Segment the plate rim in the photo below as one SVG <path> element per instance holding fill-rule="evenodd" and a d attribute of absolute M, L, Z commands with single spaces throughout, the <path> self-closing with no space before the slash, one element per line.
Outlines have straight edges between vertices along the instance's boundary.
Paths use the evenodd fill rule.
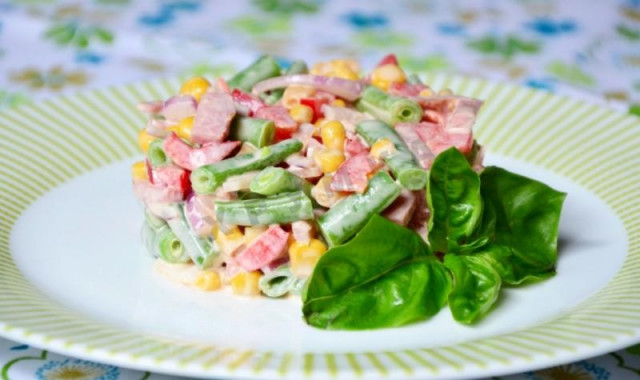
<path fill-rule="evenodd" d="M 427 73 L 427 78 L 431 79 L 430 83 L 437 82 L 460 86 L 485 88 L 490 87 L 499 94 L 520 93 L 527 97 L 537 97 L 542 101 L 571 102 L 573 105 L 603 110 L 607 116 L 612 116 L 617 119 L 627 119 L 640 127 L 640 119 L 635 120 L 632 115 L 625 115 L 616 110 L 582 100 L 577 100 L 567 96 L 553 94 L 508 83 L 492 81 L 487 79 L 470 77 L 456 74 L 438 73 Z M 0 116 L 19 114 L 29 109 L 36 110 L 43 107 L 60 107 L 60 103 L 80 101 L 78 99 L 94 96 L 108 94 L 120 93 L 120 101 L 126 100 L 127 96 L 122 96 L 122 92 L 153 93 L 161 93 L 171 87 L 177 88 L 177 84 L 182 76 L 173 76 L 111 86 L 62 95 L 58 97 L 10 109 L 0 111 Z M 116 362 L 111 360 L 109 356 L 101 357 L 90 352 L 84 344 L 60 341 L 39 333 L 27 330 L 4 322 L 0 311 L 0 336 L 48 349 L 52 346 L 56 347 L 52 351 L 64 353 L 73 356 L 104 362 Z M 559 356 L 553 357 L 541 364 L 540 360 L 532 362 L 530 366 L 523 366 L 524 370 L 532 369 L 570 362 L 617 349 L 640 342 L 640 322 L 630 329 L 634 332 L 629 335 L 615 335 L 612 342 L 603 345 L 601 340 L 591 349 L 576 350 L 573 355 L 565 353 Z M 630 233 L 625 222 L 620 220 L 624 226 L 627 237 L 627 254 L 622 267 L 603 289 L 599 290 L 577 305 L 568 310 L 563 314 L 553 318 L 552 321 L 570 314 L 592 301 L 594 297 L 615 280 L 620 270 L 624 269 L 632 255 Z M 180 372 L 173 372 L 166 362 L 146 365 L 138 360 L 131 360 L 124 358 L 116 361 L 118 365 L 131 368 L 136 367 L 141 369 L 174 374 L 184 374 Z M 213 365 L 204 371 L 191 373 L 188 376 L 203 376 L 220 375 L 229 378 L 237 377 L 239 372 L 220 365 Z M 284 377 L 301 370 L 303 373 L 315 375 L 319 371 L 323 371 L 319 367 L 308 369 L 305 363 L 300 367 L 296 367 L 296 372 L 281 371 L 277 377 Z M 514 334 L 510 332 L 444 347 L 456 347 L 490 338 Z M 10 239 L 14 220 L 7 226 L 0 226 L 2 233 L 6 233 Z M 375 374 L 377 365 L 365 366 L 366 375 Z M 8 241 L 6 251 L 0 252 L 0 259 L 7 255 L 11 262 L 11 253 Z M 467 361 L 462 368 L 460 376 L 468 376 L 467 371 L 469 367 Z M 485 373 L 477 368 L 473 375 L 489 375 L 500 372 L 489 372 Z M 529 330 L 546 324 L 551 321 L 543 321 L 538 325 L 529 327 L 523 330 Z M 514 370 L 510 364 L 503 366 L 506 374 Z M 311 353 L 292 353 L 305 361 L 303 357 Z M 397 364 L 386 370 L 401 370 L 402 366 Z M 45 190 L 45 193 L 67 181 L 63 181 Z M 637 247 L 633 254 L 635 259 L 639 256 Z M 98 164 L 88 170 L 95 170 L 102 166 Z M 593 194 L 606 204 L 610 205 L 597 194 Z M 0 182 L 6 178 L 0 172 Z M 81 172 L 68 178 L 73 178 L 85 172 Z M 110 327 L 119 330 L 126 330 L 121 327 Z M 419 366 L 414 365 L 413 370 L 419 370 Z M 613 211 L 617 218 L 621 218 L 617 212 Z M 6 122 L 2 121 L 0 125 L 6 126 Z M 5 282 L 6 278 L 0 278 L 1 282 Z M 3 268 L 0 261 L 0 274 Z M 635 238 L 639 233 L 635 229 Z M 335 354 L 335 356 L 342 356 L 345 354 Z M 638 218 L 633 222 L 637 225 Z M 638 241 L 633 241 L 636 247 Z M 6 248 L 0 246 L 0 251 Z M 0 294 L 0 304 L 3 298 Z M 101 326 L 106 324 L 98 322 Z M 264 376 L 265 372 L 259 375 Z M 638 208 L 636 204 L 634 210 Z M 265 371 L 272 368 L 268 367 Z M 103 162 L 107 164 L 112 162 Z M 548 170 L 554 170 L 544 167 Z"/>

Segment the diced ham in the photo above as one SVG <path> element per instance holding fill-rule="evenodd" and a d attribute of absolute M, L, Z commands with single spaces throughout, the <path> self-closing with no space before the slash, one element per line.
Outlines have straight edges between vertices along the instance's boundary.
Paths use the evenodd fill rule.
<path fill-rule="evenodd" d="M 361 153 L 350 158 L 343 162 L 336 172 L 331 181 L 330 188 L 332 191 L 353 192 L 363 193 L 366 189 L 368 185 L 368 175 L 372 173 L 380 167 L 381 163 L 368 155 L 367 153 Z"/>
<path fill-rule="evenodd" d="M 201 237 L 205 237 L 211 234 L 216 220 L 209 215 L 201 212 L 202 208 L 197 205 L 201 201 L 195 193 L 191 193 L 186 199 L 184 209 L 185 216 L 190 226 L 197 236 Z"/>
<path fill-rule="evenodd" d="M 377 64 L 376 67 L 379 67 L 388 64 L 392 64 L 397 65 L 399 64 L 396 56 L 394 55 L 396 54 L 388 54 L 382 58 Z"/>
<path fill-rule="evenodd" d="M 169 187 L 158 184 L 152 184 L 148 181 L 136 181 L 133 185 L 134 192 L 138 199 L 145 203 L 173 203 L 182 201 L 184 196 L 183 191 L 179 188 Z"/>
<path fill-rule="evenodd" d="M 296 221 L 291 224 L 292 232 L 293 236 L 295 240 L 304 243 L 309 243 L 313 237 L 314 227 L 310 222 L 306 221 Z"/>
<path fill-rule="evenodd" d="M 260 118 L 270 120 L 274 122 L 276 128 L 275 137 L 275 141 L 281 141 L 290 138 L 298 128 L 297 122 L 291 118 L 287 109 L 281 106 L 265 106 L 265 107 L 258 109 L 254 116 Z"/>
<path fill-rule="evenodd" d="M 408 224 L 409 228 L 417 232 L 426 240 L 427 226 L 428 220 L 430 216 L 430 212 L 427 205 L 426 198 L 426 193 L 424 189 L 420 191 L 414 191 L 416 202 L 415 210 Z"/>
<path fill-rule="evenodd" d="M 423 141 L 418 132 L 418 127 L 416 124 L 408 123 L 400 123 L 395 126 L 395 130 L 405 143 L 421 165 L 428 170 L 433 162 L 435 155 L 429 148 L 425 142 Z"/>
<path fill-rule="evenodd" d="M 151 101 L 147 101 L 141 102 L 137 104 L 137 109 L 142 112 L 148 114 L 152 115 L 154 114 L 158 114 L 162 111 L 163 107 L 163 102 L 160 100 L 155 100 Z"/>
<path fill-rule="evenodd" d="M 383 211 L 382 216 L 395 223 L 402 226 L 407 226 L 407 225 L 411 219 L 416 208 L 416 195 L 412 192 L 404 189 L 398 198 L 388 207 Z"/>
<path fill-rule="evenodd" d="M 473 136 L 471 130 L 462 130 L 452 131 L 448 130 L 442 125 L 429 122 L 422 122 L 417 125 L 416 130 L 420 137 L 425 143 L 431 152 L 436 155 L 453 146 L 462 152 L 467 154 L 470 150 L 473 142 Z"/>
<path fill-rule="evenodd" d="M 194 143 L 203 144 L 211 142 L 221 142 L 225 140 L 228 134 L 230 123 L 236 113 L 234 103 L 230 95 L 225 93 L 205 93 L 201 99 L 196 114 L 191 138 Z"/>
<path fill-rule="evenodd" d="M 259 98 L 250 94 L 244 92 L 238 89 L 233 89 L 231 92 L 231 96 L 233 100 L 237 112 L 245 116 L 254 116 L 258 110 L 266 106 Z"/>
<path fill-rule="evenodd" d="M 393 95 L 404 97 L 414 97 L 419 96 L 420 92 L 428 88 L 426 85 L 419 83 L 412 84 L 408 83 L 403 83 L 393 82 L 390 86 L 388 92 Z"/>
<path fill-rule="evenodd" d="M 191 189 L 190 178 L 190 171 L 184 169 L 175 165 L 167 165 L 152 169 L 154 181 L 154 185 L 161 186 L 174 189 L 178 189 L 182 194 L 183 199 Z"/>
<path fill-rule="evenodd" d="M 195 116 L 198 105 L 198 103 L 195 98 L 189 95 L 177 95 L 169 98 L 164 103 L 162 114 L 166 120 L 174 124 L 179 122 L 185 118 Z"/>
<path fill-rule="evenodd" d="M 345 147 L 344 151 L 347 157 L 355 156 L 361 153 L 368 152 L 368 148 L 362 141 L 359 137 L 355 136 L 354 137 L 347 139 L 345 143 Z"/>
<path fill-rule="evenodd" d="M 203 144 L 201 148 L 195 148 L 190 146 L 174 133 L 170 133 L 172 134 L 164 141 L 163 146 L 166 153 L 173 162 L 181 167 L 192 171 L 201 166 L 211 164 L 222 160 L 230 154 L 240 145 L 240 141 L 228 141 L 219 143 L 215 142 L 207 143 Z"/>
<path fill-rule="evenodd" d="M 247 248 L 236 256 L 235 260 L 244 270 L 251 271 L 259 269 L 280 258 L 284 255 L 290 234 L 277 225 L 270 227 L 263 233 L 256 238 Z"/>
<path fill-rule="evenodd" d="M 219 77 L 214 84 L 214 88 L 215 92 L 220 92 L 230 94 L 231 90 L 227 82 L 221 77 Z"/>
<path fill-rule="evenodd" d="M 326 105 L 322 105 L 322 111 L 325 117 L 325 120 L 337 120 L 341 122 L 344 126 L 346 130 L 351 132 L 355 132 L 355 128 L 357 124 L 363 121 L 372 119 L 373 118 L 369 115 L 350 108 Z"/>
<path fill-rule="evenodd" d="M 413 97 L 422 107 L 424 111 L 424 121 L 427 123 L 420 123 L 419 133 L 429 148 L 436 154 L 449 147 L 454 146 L 464 153 L 470 152 L 473 140 L 472 128 L 478 111 L 483 102 L 479 100 L 460 96 L 436 96 L 432 97 Z"/>

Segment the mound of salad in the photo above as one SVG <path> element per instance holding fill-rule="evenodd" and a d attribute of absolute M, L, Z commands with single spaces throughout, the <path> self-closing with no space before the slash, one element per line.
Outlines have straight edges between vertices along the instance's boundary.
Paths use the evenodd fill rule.
<path fill-rule="evenodd" d="M 472 128 L 483 101 L 454 94 L 448 89 L 435 90 L 405 72 L 391 53 L 366 75 L 355 60 L 346 59 L 317 63 L 310 68 L 300 60 L 285 67 L 266 54 L 228 80 L 197 77 L 186 80 L 178 94 L 167 99 L 144 102 L 137 107 L 149 116 L 147 124 L 139 133 L 137 142 L 147 157 L 132 166 L 133 190 L 146 211 L 142 235 L 146 248 L 155 258 L 155 269 L 169 279 L 206 291 L 228 288 L 235 294 L 272 297 L 301 296 L 303 319 L 312 326 L 329 329 L 368 329 L 397 326 L 428 319 L 448 304 L 455 321 L 474 324 L 494 308 L 502 287 L 545 279 L 555 274 L 559 218 L 565 194 L 537 181 L 497 167 L 483 167 L 483 148 L 474 140 Z"/>

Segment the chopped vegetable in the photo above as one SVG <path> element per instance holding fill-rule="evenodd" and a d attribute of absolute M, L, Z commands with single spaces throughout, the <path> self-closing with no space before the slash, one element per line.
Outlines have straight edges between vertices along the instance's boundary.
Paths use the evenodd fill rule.
<path fill-rule="evenodd" d="M 255 193 L 267 196 L 288 192 L 302 190 L 305 194 L 309 195 L 311 190 L 311 184 L 303 179 L 281 168 L 275 167 L 267 167 L 260 172 L 251 182 L 250 186 L 250 190 Z"/>
<path fill-rule="evenodd" d="M 233 88 L 237 88 L 243 91 L 248 92 L 258 83 L 269 78 L 280 75 L 281 69 L 279 65 L 275 59 L 268 55 L 263 55 L 249 66 L 232 77 L 228 82 L 229 87 Z"/>
<path fill-rule="evenodd" d="M 418 103 L 410 99 L 405 98 L 392 95 L 374 86 L 369 86 L 363 92 L 357 104 L 358 109 L 369 114 L 387 124 L 394 125 L 401 122 L 410 123 L 419 122 L 422 118 L 423 113 L 422 109 Z"/>
<path fill-rule="evenodd" d="M 248 142 L 256 147 L 261 148 L 272 144 L 275 136 L 275 124 L 270 120 L 254 118 L 242 116 L 236 116 L 231 125 L 229 139 Z"/>
<path fill-rule="evenodd" d="M 259 170 L 282 162 L 288 156 L 302 149 L 302 143 L 296 140 L 286 140 L 272 146 L 264 147 L 253 153 L 233 157 L 214 164 L 202 166 L 193 171 L 191 175 L 192 186 L 197 193 L 213 193 L 228 177 L 253 170 Z"/>
<path fill-rule="evenodd" d="M 361 229 L 373 215 L 378 214 L 392 203 L 401 193 L 401 189 L 386 172 L 378 172 L 369 182 L 368 188 L 364 194 L 353 194 L 339 202 L 318 218 L 318 224 L 323 236 L 330 246 L 334 246 L 342 243 L 349 239 Z"/>
<path fill-rule="evenodd" d="M 370 145 L 382 139 L 386 139 L 392 142 L 396 151 L 392 154 L 383 158 L 399 182 L 405 187 L 410 190 L 418 190 L 422 189 L 426 186 L 427 178 L 427 173 L 421 165 L 417 161 L 407 146 L 394 129 L 384 123 L 379 121 L 372 120 L 361 122 L 357 127 L 357 133 L 365 139 Z"/>
<path fill-rule="evenodd" d="M 269 197 L 265 198 L 222 202 L 216 202 L 215 211 L 217 220 L 221 223 L 246 226 L 259 225 L 282 224 L 290 223 L 295 221 L 313 219 L 313 209 L 311 201 L 302 191 L 297 191 Z"/>

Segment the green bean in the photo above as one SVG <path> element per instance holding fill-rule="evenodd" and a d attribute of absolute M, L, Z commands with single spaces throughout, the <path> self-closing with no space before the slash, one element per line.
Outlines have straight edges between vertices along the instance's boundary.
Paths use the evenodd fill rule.
<path fill-rule="evenodd" d="M 246 68 L 235 75 L 228 81 L 228 85 L 232 88 L 237 88 L 245 92 L 250 92 L 254 85 L 268 78 L 279 76 L 281 73 L 281 68 L 275 59 L 268 55 L 263 55 Z"/>
<path fill-rule="evenodd" d="M 356 107 L 361 111 L 366 112 L 378 119 L 383 121 L 388 124 L 393 125 L 402 122 L 406 122 L 413 123 L 418 122 L 422 119 L 423 113 L 421 106 L 415 101 L 405 98 L 389 94 L 373 86 L 369 86 L 363 91 Z"/>
<path fill-rule="evenodd" d="M 250 190 L 254 193 L 268 196 L 288 192 L 301 190 L 309 197 L 311 189 L 311 184 L 305 180 L 282 168 L 276 167 L 268 167 L 264 169 L 254 177 L 250 184 Z"/>
<path fill-rule="evenodd" d="M 289 264 L 284 264 L 269 272 L 260 278 L 259 283 L 259 287 L 262 293 L 269 297 L 275 298 L 280 297 L 297 288 L 299 280 L 294 276 L 290 268 Z"/>
<path fill-rule="evenodd" d="M 303 145 L 300 141 L 293 139 L 289 139 L 280 142 L 274 145 L 264 147 L 252 153 L 244 154 L 240 155 L 211 164 L 202 166 L 193 171 L 190 177 L 193 188 L 195 192 L 203 194 L 209 194 L 214 192 L 228 177 L 254 170 L 260 170 L 266 167 L 275 165 L 285 160 L 288 156 L 301 150 Z"/>
<path fill-rule="evenodd" d="M 215 202 L 215 212 L 217 221 L 224 224 L 249 226 L 256 225 L 285 224 L 300 220 L 309 220 L 314 218 L 312 203 L 310 199 L 301 191 L 297 191 L 273 196 L 260 199 L 256 199 L 222 202 Z"/>
<path fill-rule="evenodd" d="M 284 75 L 308 74 L 308 68 L 305 62 L 301 60 L 293 61 L 290 66 L 285 70 Z M 282 98 L 285 89 L 273 89 L 270 93 L 266 94 L 261 94 L 261 98 L 269 105 L 273 105 Z"/>
<path fill-rule="evenodd" d="M 182 244 L 183 248 L 194 263 L 203 269 L 211 267 L 220 254 L 217 244 L 213 240 L 197 237 L 192 231 L 184 215 L 184 206 L 180 204 L 181 212 L 181 217 L 170 219 L 167 222 L 172 231 Z"/>
<path fill-rule="evenodd" d="M 353 194 L 342 200 L 318 218 L 318 225 L 323 236 L 330 246 L 334 246 L 342 243 L 346 241 L 358 232 L 365 225 L 372 215 L 380 213 L 392 203 L 401 194 L 401 188 L 386 172 L 380 171 L 370 180 L 366 192 L 362 194 Z"/>
<path fill-rule="evenodd" d="M 236 115 L 233 120 L 230 127 L 229 139 L 232 140 L 248 142 L 259 148 L 272 144 L 275 134 L 275 125 L 273 121 L 264 119 L 261 119 Z"/>
<path fill-rule="evenodd" d="M 185 263 L 190 261 L 190 257 L 181 241 L 179 240 L 177 236 L 167 224 L 164 224 L 163 226 L 155 230 L 154 233 L 153 245 L 155 248 L 157 255 L 163 260 L 169 263 Z"/>
<path fill-rule="evenodd" d="M 170 159 L 164 150 L 163 143 L 163 139 L 157 139 L 150 143 L 147 153 L 148 158 L 150 163 L 153 167 L 157 167 L 169 164 L 171 161 Z"/>
<path fill-rule="evenodd" d="M 385 162 L 401 185 L 410 190 L 420 190 L 425 188 L 427 183 L 428 175 L 427 171 L 421 166 L 415 158 L 406 144 L 393 128 L 383 122 L 376 120 L 368 120 L 360 123 L 356 126 L 356 131 L 370 145 L 381 139 L 388 139 L 394 144 L 395 152 L 383 158 Z"/>

